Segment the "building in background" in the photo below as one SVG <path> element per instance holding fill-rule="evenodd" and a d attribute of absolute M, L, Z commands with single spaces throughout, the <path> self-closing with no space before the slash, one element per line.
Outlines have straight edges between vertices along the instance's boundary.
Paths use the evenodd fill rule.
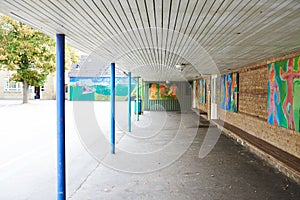
<path fill-rule="evenodd" d="M 10 80 L 11 75 L 13 72 L 5 70 L 0 70 L 0 99 L 5 99 L 9 100 L 16 99 L 22 99 L 23 97 L 23 85 L 21 82 L 17 82 Z M 55 99 L 55 75 L 53 74 L 49 74 L 51 75 L 48 75 L 44 85 L 40 87 L 29 86 L 28 96 L 30 100 L 37 99 L 45 99 L 50 100 Z"/>

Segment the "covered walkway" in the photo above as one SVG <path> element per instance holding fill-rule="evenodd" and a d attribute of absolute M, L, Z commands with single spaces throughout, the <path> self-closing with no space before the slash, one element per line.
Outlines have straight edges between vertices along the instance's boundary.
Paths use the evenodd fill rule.
<path fill-rule="evenodd" d="M 300 181 L 300 41 L 299 37 L 300 23 L 300 0 L 216 0 L 212 1 L 202 0 L 96 0 L 66 1 L 0 0 L 0 11 L 51 36 L 56 36 L 56 112 L 56 129 L 51 131 L 57 134 L 57 146 L 51 144 L 51 152 L 57 147 L 57 175 L 56 182 L 58 200 L 75 199 L 234 199 L 299 199 L 299 186 L 291 180 Z M 86 59 L 70 73 L 70 91 L 76 91 L 67 98 L 72 99 L 74 123 L 72 129 L 80 133 L 76 138 L 74 132 L 68 137 L 70 114 L 66 110 L 65 90 L 65 41 L 86 54 Z M 73 154 L 67 151 L 69 140 L 80 138 L 81 144 L 73 149 L 84 148 L 93 159 L 84 159 L 83 155 L 77 154 L 75 165 L 68 166 L 68 156 Z M 267 162 L 263 162 L 230 139 L 221 134 L 221 130 L 260 156 Z M 142 99 L 142 105 L 132 106 L 132 98 Z M 133 115 L 134 109 L 141 110 L 142 115 Z M 70 172 L 77 175 L 68 178 Z M 271 164 L 273 168 L 269 168 L 266 163 Z"/>

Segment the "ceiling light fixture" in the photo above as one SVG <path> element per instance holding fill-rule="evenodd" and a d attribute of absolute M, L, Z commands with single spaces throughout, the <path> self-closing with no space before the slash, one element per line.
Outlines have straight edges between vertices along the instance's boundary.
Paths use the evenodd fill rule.
<path fill-rule="evenodd" d="M 184 70 L 185 66 L 184 64 L 179 64 L 175 65 L 176 70 L 180 71 L 181 72 Z"/>

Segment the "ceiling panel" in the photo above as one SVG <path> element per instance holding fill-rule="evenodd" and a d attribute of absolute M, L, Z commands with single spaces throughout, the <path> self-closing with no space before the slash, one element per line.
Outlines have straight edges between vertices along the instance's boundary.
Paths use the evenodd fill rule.
<path fill-rule="evenodd" d="M 134 76 L 140 76 L 147 80 L 188 80 L 206 74 L 210 74 L 251 64 L 272 57 L 299 50 L 300 46 L 299 32 L 300 28 L 300 0 L 150 0 L 25 0 L 0 0 L 0 12 L 8 15 L 53 36 L 57 33 L 66 33 L 68 43 L 89 55 L 89 59 L 95 61 L 83 67 L 85 73 L 98 73 L 112 62 L 116 62 L 118 68 L 125 72 L 132 71 Z M 179 64 L 184 64 L 184 69 L 181 73 L 174 67 Z"/>

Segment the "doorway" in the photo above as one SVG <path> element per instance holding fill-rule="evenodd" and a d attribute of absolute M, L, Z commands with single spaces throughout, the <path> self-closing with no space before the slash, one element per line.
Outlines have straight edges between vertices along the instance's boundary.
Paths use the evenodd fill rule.
<path fill-rule="evenodd" d="M 39 87 L 35 87 L 34 90 L 34 99 L 40 99 L 40 87 L 38 86 Z"/>
<path fill-rule="evenodd" d="M 211 119 L 217 119 L 218 115 L 217 117 L 217 108 L 216 95 L 217 87 L 216 89 L 217 85 L 217 76 L 216 74 L 211 76 Z"/>

